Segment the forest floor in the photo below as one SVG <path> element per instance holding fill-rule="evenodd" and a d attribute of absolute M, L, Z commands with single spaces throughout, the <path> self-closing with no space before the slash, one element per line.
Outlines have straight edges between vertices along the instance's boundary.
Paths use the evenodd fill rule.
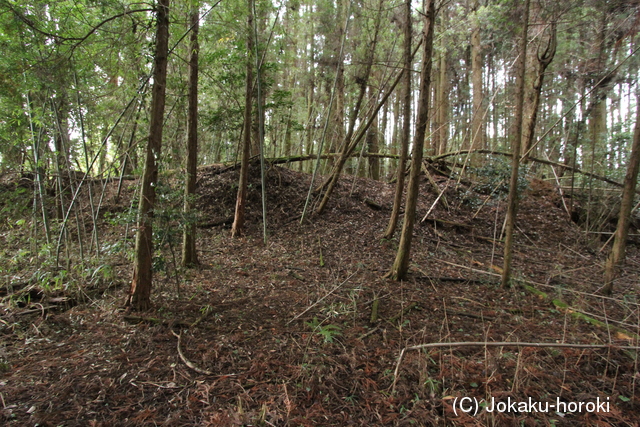
<path fill-rule="evenodd" d="M 201 168 L 198 178 L 198 269 L 175 269 L 175 259 L 179 257 L 179 228 L 170 216 L 162 226 L 151 312 L 127 312 L 123 306 L 130 279 L 134 228 L 124 224 L 136 183 L 128 180 L 120 202 L 115 199 L 117 182 L 107 184 L 99 225 L 100 261 L 54 269 L 44 261 L 54 257 L 28 248 L 29 219 L 2 218 L 1 232 L 3 289 L 0 310 L 0 424 L 22 426 L 222 426 L 245 425 L 286 426 L 517 426 L 639 426 L 638 354 L 620 346 L 638 346 L 640 254 L 638 240 L 629 240 L 628 257 L 612 298 L 598 297 L 606 251 L 601 235 L 588 234 L 571 221 L 555 188 L 540 180 L 530 181 L 521 200 L 515 239 L 514 286 L 503 290 L 499 285 L 503 246 L 499 238 L 504 216 L 504 201 L 477 187 L 436 176 L 435 181 L 445 193 L 427 219 L 415 226 L 409 279 L 400 283 L 383 277 L 395 259 L 399 230 L 391 240 L 382 239 L 393 205 L 394 184 L 344 176 L 325 212 L 299 224 L 310 179 L 309 175 L 274 166 L 267 173 L 268 242 L 263 242 L 259 172 L 252 170 L 246 234 L 233 240 L 229 233 L 239 171 L 218 166 Z M 448 345 L 460 342 L 513 342 L 586 344 L 607 347 L 591 348 L 473 345 Z M 422 183 L 417 215 L 422 219 L 437 197 L 426 178 Z M 71 282 L 77 271 L 85 271 L 84 281 Z M 429 343 L 444 343 L 436 347 L 411 348 Z M 478 414 L 461 411 L 479 405 Z M 519 402 L 542 403 L 527 408 Z M 2 191 L 17 191 L 7 184 Z"/>

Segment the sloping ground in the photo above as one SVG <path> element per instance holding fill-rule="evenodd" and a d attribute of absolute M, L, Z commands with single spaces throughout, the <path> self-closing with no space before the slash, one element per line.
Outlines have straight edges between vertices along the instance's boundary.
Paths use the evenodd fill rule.
<path fill-rule="evenodd" d="M 437 181 L 447 195 L 415 230 L 410 279 L 399 283 L 383 278 L 393 261 L 398 238 L 381 240 L 392 207 L 393 185 L 362 179 L 343 178 L 325 213 L 299 224 L 310 177 L 276 166 L 267 173 L 268 242 L 263 244 L 259 173 L 253 170 L 247 232 L 242 239 L 229 238 L 230 218 L 233 214 L 238 171 L 209 166 L 199 173 L 199 257 L 202 267 L 174 275 L 157 274 L 153 312 L 125 314 L 121 307 L 130 273 L 126 259 L 115 262 L 121 288 L 89 293 L 87 300 L 66 310 L 38 310 L 38 305 L 19 307 L 5 300 L 1 322 L 5 371 L 0 380 L 2 422 L 7 425 L 159 425 L 176 426 L 199 425 L 392 425 L 510 426 L 515 425 L 638 425 L 640 401 L 636 393 L 637 355 L 615 346 L 634 345 L 640 319 L 636 297 L 639 259 L 636 245 L 631 245 L 624 276 L 616 285 L 615 300 L 593 295 L 599 287 L 604 253 L 598 252 L 603 242 L 590 242 L 569 219 L 554 191 L 537 181 L 522 199 L 516 238 L 515 272 L 517 285 L 507 291 L 498 287 L 503 247 L 498 239 L 504 215 L 504 204 L 442 178 Z M 466 341 L 612 344 L 606 349 L 531 347 L 447 346 L 406 351 L 399 362 L 402 350 L 415 345 Z M 568 403 L 558 408 L 520 407 L 507 413 L 462 414 L 459 404 L 462 397 L 487 401 Z M 436 198 L 425 180 L 417 214 L 426 215 Z M 606 411 L 577 411 L 571 402 L 598 402 L 607 402 Z M 115 240 L 126 228 L 105 222 L 101 235 Z M 579 317 L 581 312 L 603 323 L 596 324 Z M 377 308 L 377 321 L 371 322 L 374 304 Z M 172 257 L 165 244 L 164 257 Z"/>

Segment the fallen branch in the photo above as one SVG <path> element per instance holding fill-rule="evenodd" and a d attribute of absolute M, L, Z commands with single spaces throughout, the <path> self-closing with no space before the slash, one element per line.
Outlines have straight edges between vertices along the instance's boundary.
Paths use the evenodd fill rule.
<path fill-rule="evenodd" d="M 210 376 L 225 377 L 236 376 L 239 374 L 225 374 L 223 375 L 217 374 L 211 371 L 200 368 L 186 358 L 181 349 L 181 338 L 182 332 L 179 333 L 181 334 L 177 334 L 171 329 L 172 334 L 178 338 L 177 345 L 177 351 L 180 358 L 185 365 L 194 371 L 200 374 Z"/>
<path fill-rule="evenodd" d="M 503 244 L 504 242 L 498 239 L 493 238 L 489 237 L 480 236 L 476 235 L 472 235 L 472 237 L 478 240 L 489 241 L 487 242 L 498 244 Z"/>
<path fill-rule="evenodd" d="M 441 190 L 429 171 L 429 168 L 426 162 L 423 162 L 423 168 L 425 175 L 433 188 L 437 197 L 436 199 L 428 211 L 424 218 L 428 218 L 427 217 L 435 207 L 441 198 L 444 206 L 449 211 L 449 205 L 446 198 L 444 194 L 448 186 L 451 181 L 448 179 L 444 189 Z"/>
<path fill-rule="evenodd" d="M 579 291 L 569 288 L 562 288 L 562 292 L 569 292 L 574 294 L 597 298 L 602 300 L 606 300 L 622 304 L 631 305 L 640 307 L 640 303 L 629 301 L 619 299 L 598 294 Z M 441 262 L 456 267 L 469 270 L 475 272 L 496 277 L 500 277 L 500 275 L 492 272 L 478 269 L 450 262 L 440 259 L 433 259 L 436 261 Z M 557 291 L 558 287 L 554 285 L 546 284 L 523 279 L 519 279 L 519 282 L 535 286 L 539 286 L 553 289 Z"/>
<path fill-rule="evenodd" d="M 301 155 L 281 157 L 265 158 L 264 161 L 270 165 L 285 164 L 304 161 L 318 160 L 318 156 L 314 154 L 309 155 Z M 218 175 L 227 171 L 239 168 L 239 162 L 227 162 L 201 166 L 198 169 L 202 170 L 213 169 L 214 175 Z M 399 159 L 399 155 L 379 153 L 363 153 L 361 157 L 374 158 L 378 158 Z M 323 160 L 337 158 L 341 156 L 341 153 L 330 153 L 319 156 Z M 255 156 L 250 159 L 250 163 L 259 163 L 259 156 Z M 351 157 L 360 156 L 360 153 L 353 153 L 347 157 Z M 224 169 L 218 169 L 222 165 Z"/>
<path fill-rule="evenodd" d="M 383 208 L 383 206 L 381 204 L 374 201 L 370 199 L 366 198 L 367 199 L 364 199 L 365 204 L 366 204 L 371 208 L 375 210 L 382 210 Z"/>
<path fill-rule="evenodd" d="M 14 314 L 18 316 L 25 315 L 26 315 L 34 313 L 42 313 L 42 317 L 44 317 L 46 312 L 50 310 L 50 309 L 54 309 L 58 307 L 56 306 L 49 306 L 45 307 L 40 304 L 37 305 L 41 306 L 38 308 L 27 310 L 20 312 Z"/>
<path fill-rule="evenodd" d="M 357 273 L 354 272 L 346 279 L 340 284 L 333 288 L 333 289 L 318 300 L 302 312 L 297 315 L 285 324 L 288 325 L 303 315 L 314 307 L 334 292 L 345 284 L 352 277 Z"/>
<path fill-rule="evenodd" d="M 362 341 L 365 338 L 373 334 L 379 330 L 380 330 L 380 327 L 376 327 L 358 337 L 358 339 Z"/>
<path fill-rule="evenodd" d="M 585 344 L 555 343 L 551 342 L 547 343 L 539 342 L 451 342 L 449 343 L 443 342 L 422 344 L 403 348 L 398 358 L 394 372 L 394 380 L 392 386 L 392 393 L 395 392 L 395 387 L 397 382 L 400 365 L 406 351 L 428 349 L 426 348 L 461 347 L 516 347 L 521 348 L 525 347 L 542 348 L 568 348 L 589 349 L 640 350 L 640 346 L 616 346 L 611 344 L 607 345 L 603 344 Z"/>
<path fill-rule="evenodd" d="M 603 176 L 581 170 L 581 169 L 560 163 L 547 160 L 530 157 L 527 157 L 529 161 L 556 167 L 575 172 L 612 185 L 617 187 L 622 188 L 623 184 Z M 440 161 L 446 158 L 461 155 L 477 153 L 478 154 L 485 154 L 509 157 L 513 155 L 510 153 L 485 149 L 475 149 L 473 150 L 460 150 L 443 154 L 425 159 L 425 161 L 430 163 Z M 640 188 L 635 192 L 640 194 Z"/>

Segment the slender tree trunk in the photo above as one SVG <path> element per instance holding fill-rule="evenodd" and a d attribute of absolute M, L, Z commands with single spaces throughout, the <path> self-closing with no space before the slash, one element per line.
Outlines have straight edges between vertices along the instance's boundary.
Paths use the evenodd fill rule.
<path fill-rule="evenodd" d="M 470 113 L 472 109 L 473 96 L 471 91 L 470 82 L 472 71 L 472 67 L 470 53 L 470 47 L 463 56 L 463 59 L 465 64 L 464 69 L 459 72 L 456 83 L 457 89 L 457 102 L 456 132 L 460 141 L 460 149 L 467 150 L 471 147 L 472 133 L 469 126 L 472 119 Z"/>
<path fill-rule="evenodd" d="M 388 153 L 386 137 L 387 133 L 388 123 L 389 108 L 390 100 L 383 105 L 382 119 L 380 127 L 380 133 L 379 148 L 382 153 Z M 380 166 L 380 174 L 382 178 L 386 177 L 386 170 L 387 163 L 383 160 Z"/>
<path fill-rule="evenodd" d="M 516 91 L 515 98 L 516 104 L 515 117 L 512 135 L 512 166 L 508 199 L 507 204 L 504 253 L 504 260 L 502 276 L 502 286 L 506 288 L 510 286 L 511 276 L 511 272 L 513 237 L 517 213 L 519 193 L 518 192 L 518 181 L 522 135 L 525 72 L 528 28 L 530 0 L 525 0 L 521 39 L 519 49 L 519 54 L 516 71 Z"/>
<path fill-rule="evenodd" d="M 473 25 L 471 35 L 471 60 L 472 70 L 473 102 L 472 128 L 470 149 L 486 148 L 486 144 L 484 120 L 484 111 L 483 72 L 483 65 L 480 34 L 480 28 L 476 13 L 479 6 L 478 0 L 475 0 L 473 7 Z"/>
<path fill-rule="evenodd" d="M 332 57 L 336 59 L 336 75 L 334 96 L 335 102 L 331 112 L 332 116 L 329 142 L 325 148 L 325 154 L 334 153 L 338 150 L 340 144 L 345 138 L 345 127 L 344 123 L 345 115 L 345 98 L 344 57 L 340 55 L 343 37 L 346 37 L 347 28 L 345 23 L 347 18 L 346 16 L 347 12 L 344 0 L 337 0 L 337 12 L 336 21 L 338 25 L 336 33 L 331 37 L 334 42 L 332 48 Z M 328 162 L 329 166 L 334 167 L 335 160 L 332 157 Z M 330 97 L 332 88 L 331 86 L 327 85 L 328 95 Z"/>
<path fill-rule="evenodd" d="M 392 139 L 391 146 L 391 154 L 396 155 L 398 154 L 401 144 L 401 133 L 400 122 L 401 120 L 400 113 L 402 102 L 402 98 L 399 94 L 394 97 L 393 110 L 393 115 L 394 119 Z M 397 167 L 396 163 L 393 165 Z"/>
<path fill-rule="evenodd" d="M 491 119 L 490 117 L 493 132 L 493 136 L 491 140 L 488 144 L 489 148 L 496 149 L 499 145 L 500 138 L 499 131 L 499 114 L 497 106 L 496 96 L 492 96 L 490 101 L 491 107 Z M 495 95 L 498 84 L 498 72 L 497 68 L 498 68 L 497 62 L 493 54 L 489 53 L 487 56 L 487 66 L 491 84 L 490 92 Z"/>
<path fill-rule="evenodd" d="M 245 104 L 243 138 L 241 164 L 240 176 L 236 204 L 234 221 L 232 225 L 231 235 L 238 238 L 244 227 L 245 214 L 249 173 L 249 161 L 251 146 L 252 122 L 253 71 L 252 55 L 253 49 L 253 0 L 248 0 L 247 33 L 247 55 L 246 78 Z"/>
<path fill-rule="evenodd" d="M 51 243 L 51 233 L 48 213 L 46 207 L 46 194 L 44 180 L 46 175 L 44 166 L 45 162 L 41 159 L 42 131 L 36 123 L 33 116 L 34 109 L 31 91 L 27 92 L 27 100 L 29 124 L 32 141 L 32 151 L 34 166 L 35 187 L 34 188 L 34 230 L 37 222 L 35 214 L 38 200 L 40 201 L 40 205 L 47 244 Z"/>
<path fill-rule="evenodd" d="M 300 154 L 312 155 L 314 151 L 314 140 L 316 124 L 315 105 L 315 90 L 316 86 L 315 75 L 315 44 L 314 25 L 312 22 L 311 27 L 311 33 L 307 41 L 307 45 L 309 46 L 308 61 L 310 65 L 307 98 L 307 118 L 306 141 L 305 152 Z M 300 171 L 304 170 L 302 162 L 300 165 Z M 310 164 L 310 173 L 313 167 Z"/>
<path fill-rule="evenodd" d="M 640 165 L 640 101 L 636 107 L 636 120 L 632 148 L 627 167 L 617 227 L 611 252 L 608 257 L 605 266 L 603 294 L 608 295 L 612 294 L 614 281 L 619 274 L 619 266 L 624 261 L 626 254 L 626 245 L 630 224 L 630 216 L 634 200 L 635 193 Z"/>
<path fill-rule="evenodd" d="M 153 212 L 155 204 L 158 169 L 157 160 L 160 159 L 163 128 L 163 120 L 165 103 L 169 27 L 169 0 L 158 0 L 156 15 L 157 25 L 151 112 L 150 131 L 146 152 L 146 159 L 142 182 L 138 216 L 138 227 L 136 239 L 134 272 L 129 295 L 126 304 L 137 310 L 146 310 L 150 308 L 150 298 L 152 286 L 152 259 L 153 253 L 152 230 Z"/>
<path fill-rule="evenodd" d="M 120 198 L 124 179 L 124 176 L 133 174 L 133 159 L 136 151 L 134 145 L 137 128 L 143 104 L 140 100 L 137 109 L 126 148 L 121 155 L 122 155 L 120 174 L 116 197 L 117 201 Z"/>
<path fill-rule="evenodd" d="M 189 83 L 187 128 L 187 156 L 184 211 L 187 220 L 183 234 L 182 265 L 187 266 L 198 264 L 196 248 L 196 225 L 194 220 L 190 218 L 193 210 L 193 204 L 196 191 L 196 185 L 198 150 L 198 63 L 199 45 L 198 41 L 199 23 L 199 10 L 195 6 L 191 13 L 190 57 L 189 68 Z"/>
<path fill-rule="evenodd" d="M 266 12 L 262 7 L 255 8 L 255 0 L 253 0 L 252 8 L 254 6 L 253 26 L 252 32 L 254 38 L 253 43 L 253 59 L 256 72 L 254 79 L 256 80 L 253 95 L 256 106 L 254 113 L 255 116 L 252 125 L 252 130 L 253 134 L 252 138 L 251 157 L 262 155 L 262 144 L 264 138 L 260 137 L 265 135 L 266 110 L 263 103 L 267 96 L 266 89 L 264 84 L 265 78 L 262 69 L 258 70 L 257 68 L 262 58 L 257 56 L 256 49 L 258 42 L 257 34 L 263 34 L 266 29 Z M 260 90 L 261 94 L 257 94 Z"/>
<path fill-rule="evenodd" d="M 425 137 L 428 123 L 433 45 L 435 17 L 435 0 L 426 0 L 425 11 L 423 60 L 421 74 L 420 97 L 418 103 L 418 114 L 416 126 L 416 132 L 413 144 L 411 169 L 407 193 L 407 198 L 403 226 L 397 254 L 390 275 L 394 280 L 405 280 L 409 265 L 411 244 L 416 212 L 419 184 Z"/>
<path fill-rule="evenodd" d="M 437 131 L 439 135 L 438 138 L 439 143 L 437 148 L 437 154 L 442 154 L 447 152 L 447 148 L 449 136 L 449 81 L 447 53 L 444 39 L 442 42 L 443 53 L 442 51 L 439 62 L 439 85 L 438 90 L 439 104 L 437 108 L 439 119 L 438 121 L 440 125 Z"/>
<path fill-rule="evenodd" d="M 369 130 L 366 139 L 367 153 L 379 153 L 379 134 L 378 121 L 377 117 Z M 380 159 L 377 157 L 367 157 L 368 167 L 368 177 L 374 180 L 379 180 L 380 176 Z"/>
<path fill-rule="evenodd" d="M 439 110 L 441 102 L 440 86 L 441 88 L 440 80 L 441 76 L 439 66 L 440 68 L 440 59 L 439 54 L 434 62 L 434 68 L 432 71 L 432 98 L 431 103 L 433 112 L 432 113 L 433 117 L 430 122 L 431 126 L 429 132 L 431 136 L 431 151 L 428 155 L 435 156 L 439 154 L 440 140 L 440 135 L 439 130 L 441 126 L 440 119 L 441 119 Z"/>
<path fill-rule="evenodd" d="M 530 114 L 523 128 L 524 132 L 521 153 L 525 161 L 532 150 L 532 146 L 535 133 L 535 129 L 544 79 L 545 71 L 555 56 L 556 48 L 556 22 L 551 24 L 551 34 L 545 51 L 541 54 L 537 52 L 537 59 L 538 65 L 535 80 L 533 84 L 532 92 L 533 98 L 530 107 Z"/>
<path fill-rule="evenodd" d="M 55 117 L 56 125 L 56 129 L 54 142 L 55 146 L 55 161 L 57 177 L 57 186 L 56 209 L 56 219 L 60 220 L 64 219 L 64 202 L 68 195 L 68 187 L 70 180 L 70 175 L 67 166 L 69 163 L 69 143 L 68 118 L 68 100 L 65 92 L 63 93 L 58 102 L 52 102 L 52 107 Z M 68 176 L 67 180 L 63 179 Z"/>
<path fill-rule="evenodd" d="M 412 58 L 411 47 L 412 33 L 411 0 L 405 1 L 405 16 L 406 22 L 404 36 L 404 63 L 403 90 L 403 123 L 401 144 L 400 151 L 400 159 L 398 163 L 396 187 L 395 192 L 393 209 L 387 229 L 384 234 L 384 238 L 389 239 L 393 236 L 398 222 L 403 196 L 408 149 L 411 129 L 411 78 Z M 398 114 L 396 113 L 396 123 L 398 120 Z M 398 107 L 399 101 L 396 105 Z"/>

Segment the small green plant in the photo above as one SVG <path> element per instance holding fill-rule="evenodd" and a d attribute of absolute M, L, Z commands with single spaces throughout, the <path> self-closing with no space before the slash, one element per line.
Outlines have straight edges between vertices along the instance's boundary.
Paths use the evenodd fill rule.
<path fill-rule="evenodd" d="M 305 322 L 305 324 L 312 328 L 314 332 L 320 335 L 324 338 L 324 343 L 333 343 L 335 337 L 341 335 L 341 327 L 333 324 L 323 325 L 320 323 L 317 317 L 314 317 L 312 321 L 308 322 Z"/>
<path fill-rule="evenodd" d="M 432 378 L 427 378 L 424 382 L 424 387 L 426 387 L 429 392 L 430 396 L 434 396 L 438 394 L 441 386 L 440 381 L 436 380 Z"/>
<path fill-rule="evenodd" d="M 111 284 L 116 276 L 115 272 L 112 266 L 108 264 L 102 264 L 97 267 L 86 268 L 83 272 L 86 281 L 93 285 L 103 283 L 107 283 Z"/>

